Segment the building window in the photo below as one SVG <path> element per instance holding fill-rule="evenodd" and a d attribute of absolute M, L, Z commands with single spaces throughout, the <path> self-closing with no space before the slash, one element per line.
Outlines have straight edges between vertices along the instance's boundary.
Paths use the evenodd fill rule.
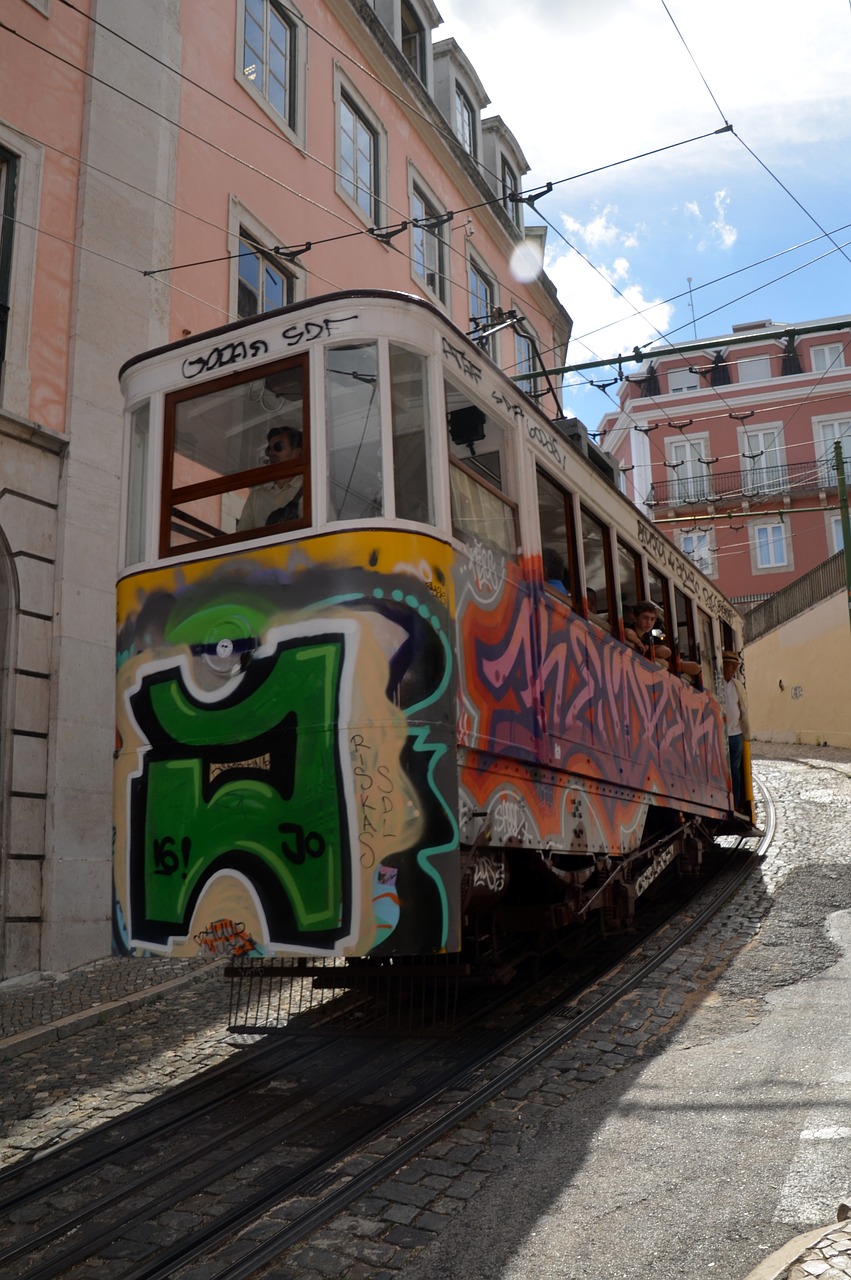
<path fill-rule="evenodd" d="M 424 27 L 414 9 L 406 0 L 401 1 L 401 48 L 404 56 L 419 79 L 424 83 L 426 82 L 426 44 Z"/>
<path fill-rule="evenodd" d="M 240 319 L 251 317 L 295 302 L 295 277 L 283 268 L 249 236 L 243 232 L 240 237 L 237 314 Z"/>
<path fill-rule="evenodd" d="M 480 268 L 472 259 L 468 265 L 468 283 L 470 299 L 470 311 L 471 337 L 493 357 L 494 351 L 493 337 L 476 336 L 482 330 L 486 330 L 491 324 L 495 307 L 495 298 L 493 281 Z"/>
<path fill-rule="evenodd" d="M 273 0 L 245 0 L 243 31 L 243 76 L 288 124 L 291 129 L 295 129 L 296 101 L 295 77 L 297 29 L 295 24 Z"/>
<path fill-rule="evenodd" d="M 766 356 L 744 358 L 738 361 L 738 383 L 765 381 L 771 379 L 771 366 L 770 357 Z"/>
<path fill-rule="evenodd" d="M 817 422 L 816 427 L 821 440 L 821 450 L 819 460 L 819 478 L 822 485 L 828 487 L 836 487 L 837 477 L 835 447 L 838 442 L 841 447 L 844 466 L 847 481 L 851 475 L 851 419 L 840 419 Z"/>
<path fill-rule="evenodd" d="M 786 566 L 788 562 L 784 524 L 778 522 L 774 523 L 758 524 L 753 526 L 753 535 L 756 557 L 756 566 L 760 569 L 772 569 Z"/>
<path fill-rule="evenodd" d="M 744 430 L 742 437 L 742 454 L 743 490 L 746 494 L 755 495 L 783 492 L 787 488 L 788 480 L 786 469 L 782 464 L 781 431 L 779 427 Z"/>
<path fill-rule="evenodd" d="M 13 235 L 15 223 L 15 202 L 18 158 L 0 147 L 0 366 L 5 358 L 6 336 L 10 306 L 11 270 Z"/>
<path fill-rule="evenodd" d="M 513 201 L 509 198 L 512 193 L 519 194 L 520 187 L 517 175 L 503 155 L 501 163 L 502 199 L 503 206 L 514 224 L 519 228 L 522 222 L 522 207 L 519 201 Z"/>
<path fill-rule="evenodd" d="M 699 389 L 699 378 L 696 372 L 688 368 L 683 368 L 668 373 L 669 394 L 674 394 Z"/>
<path fill-rule="evenodd" d="M 671 486 L 671 500 L 674 505 L 692 502 L 705 502 L 712 496 L 711 479 L 705 460 L 708 443 L 708 437 L 689 437 L 668 441 L 667 450 L 669 455 L 667 465 L 675 477 Z"/>
<path fill-rule="evenodd" d="M 811 348 L 812 366 L 814 372 L 824 372 L 834 369 L 844 367 L 844 354 L 842 344 L 836 343 L 817 347 Z"/>
<path fill-rule="evenodd" d="M 427 291 L 443 303 L 446 299 L 445 257 L 446 251 L 444 227 L 441 223 L 442 213 L 418 185 L 414 184 L 411 191 L 412 243 L 412 266 L 414 275 Z"/>
<path fill-rule="evenodd" d="M 378 225 L 380 221 L 379 214 L 379 183 L 378 170 L 379 142 L 378 131 L 346 93 L 340 93 L 338 109 L 339 177 L 342 190 L 368 220 Z"/>
<path fill-rule="evenodd" d="M 699 570 L 707 576 L 714 576 L 715 570 L 715 562 L 711 531 L 705 530 L 694 530 L 680 534 L 679 542 L 681 550 L 695 565 Z"/>
<path fill-rule="evenodd" d="M 521 378 L 522 374 L 532 373 L 535 369 L 534 341 L 527 335 L 522 333 L 515 333 L 515 364 L 514 375 L 520 388 L 529 395 L 533 395 L 535 388 L 535 380 L 530 378 Z"/>
<path fill-rule="evenodd" d="M 844 544 L 841 515 L 832 515 L 830 523 L 830 532 L 832 553 L 835 554 L 843 550 Z"/>
<path fill-rule="evenodd" d="M 475 122 L 476 114 L 469 98 L 465 92 L 460 86 L 456 85 L 455 92 L 455 133 L 465 151 L 471 156 L 475 158 L 477 151 Z"/>

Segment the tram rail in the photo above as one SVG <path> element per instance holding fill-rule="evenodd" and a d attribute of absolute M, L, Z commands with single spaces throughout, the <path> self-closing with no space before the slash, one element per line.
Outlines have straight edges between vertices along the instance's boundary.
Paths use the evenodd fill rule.
<path fill-rule="evenodd" d="M 0 1215 L 18 1218 L 0 1251 L 0 1275 L 22 1280 L 56 1280 L 87 1259 L 103 1258 L 116 1280 L 151 1280 L 178 1276 L 196 1260 L 205 1259 L 208 1274 L 236 1279 L 250 1276 L 420 1152 L 577 1035 L 650 974 L 711 919 L 750 874 L 774 836 L 773 804 L 763 791 L 760 806 L 764 835 L 730 841 L 731 854 L 749 850 L 749 857 L 729 859 L 715 880 L 698 891 L 699 904 L 680 908 L 681 924 L 664 926 L 617 960 L 614 968 L 567 990 L 556 975 L 543 980 L 534 1011 L 505 1023 L 494 1005 L 486 1019 L 459 1031 L 457 1042 L 390 1041 L 364 1064 L 363 1042 L 308 1036 L 251 1049 L 235 1066 L 244 1079 L 234 1082 L 219 1068 L 214 1074 L 214 1095 L 179 1108 L 194 1090 L 190 1086 L 163 1100 L 173 1115 L 151 1106 L 33 1161 L 17 1164 L 0 1179 Z M 235 1262 L 231 1250 L 216 1273 L 216 1250 L 284 1200 L 294 1204 L 310 1202 L 261 1244 L 247 1243 L 245 1257 Z M 192 1213 L 193 1200 L 214 1188 L 237 1201 L 211 1220 L 166 1241 L 163 1220 L 179 1206 Z M 363 1166 L 363 1149 L 404 1122 L 416 1128 L 391 1151 Z M 529 1037 L 536 1037 L 555 1018 L 559 1022 L 507 1067 L 502 1059 Z M 52 1199 L 60 1190 L 65 1208 L 57 1212 L 45 1206 L 40 1225 L 31 1224 L 32 1208 Z M 147 1225 L 147 1255 L 130 1261 L 135 1243 Z M 329 1074 L 326 1088 L 316 1086 L 323 1061 Z M 600 993 L 581 1009 L 590 984 Z M 158 1154 L 157 1142 L 173 1148 L 166 1156 Z M 134 1162 L 147 1167 L 127 1176 Z"/>

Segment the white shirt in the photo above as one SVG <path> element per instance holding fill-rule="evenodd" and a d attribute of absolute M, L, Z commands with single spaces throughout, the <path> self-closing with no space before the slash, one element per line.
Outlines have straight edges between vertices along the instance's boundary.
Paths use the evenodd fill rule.
<path fill-rule="evenodd" d="M 727 731 L 730 736 L 742 734 L 740 705 L 735 679 L 724 680 L 725 690 L 725 703 L 727 719 Z"/>

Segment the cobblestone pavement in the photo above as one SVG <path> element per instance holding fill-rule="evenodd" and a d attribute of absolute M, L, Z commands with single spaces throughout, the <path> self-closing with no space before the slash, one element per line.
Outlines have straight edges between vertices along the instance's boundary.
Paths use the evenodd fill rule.
<path fill-rule="evenodd" d="M 755 766 L 779 804 L 778 842 L 762 871 L 714 922 L 652 978 L 546 1063 L 530 1073 L 418 1159 L 404 1167 L 264 1272 L 269 1280 L 314 1280 L 343 1275 L 348 1280 L 390 1280 L 391 1276 L 429 1276 L 429 1251 L 485 1184 L 517 1156 L 522 1141 L 586 1092 L 613 1078 L 638 1056 L 651 1055 L 683 1032 L 694 1043 L 755 1025 L 763 1017 L 768 992 L 820 972 L 836 960 L 838 946 L 822 926 L 829 911 L 851 907 L 847 873 L 847 837 L 838 823 L 828 821 L 828 800 L 817 783 L 829 769 L 842 805 L 851 807 L 851 751 L 754 745 Z M 0 1057 L 5 1057 L 0 1112 L 0 1166 L 128 1110 L 240 1050 L 243 1040 L 227 1036 L 227 989 L 219 963 L 107 960 L 70 974 L 0 985 Z M 841 1225 L 771 1276 L 771 1280 L 848 1276 L 849 1232 Z M 805 826 L 821 833 L 801 855 L 788 835 Z M 384 1155 L 395 1146 L 396 1138 L 384 1138 L 367 1154 Z M 287 1219 L 283 1209 L 256 1228 L 258 1240 L 268 1234 L 270 1221 Z M 778 892 L 792 877 L 802 891 L 785 895 Z M 780 1223 L 774 1248 L 790 1234 Z M 739 1275 L 720 1266 L 708 1275 Z M 851 1190 L 837 1187 L 837 1202 Z"/>

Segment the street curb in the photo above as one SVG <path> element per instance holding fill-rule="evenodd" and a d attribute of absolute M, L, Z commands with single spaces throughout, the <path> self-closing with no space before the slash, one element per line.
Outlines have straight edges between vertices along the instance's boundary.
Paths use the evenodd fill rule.
<path fill-rule="evenodd" d="M 837 1227 L 836 1220 L 826 1226 L 813 1229 L 794 1238 L 766 1258 L 753 1270 L 746 1275 L 743 1280 L 781 1280 L 788 1268 L 798 1260 L 806 1250 L 812 1247 Z"/>
<path fill-rule="evenodd" d="M 221 968 L 227 961 L 223 958 L 211 962 L 208 966 L 132 993 L 117 1000 L 105 1002 L 55 1020 L 48 1024 L 31 1028 L 0 1040 L 0 1062 L 15 1057 L 25 1052 L 68 1037 L 78 1031 L 95 1025 L 117 1014 L 131 1012 L 140 1005 L 149 1002 L 165 993 L 207 977 Z"/>

